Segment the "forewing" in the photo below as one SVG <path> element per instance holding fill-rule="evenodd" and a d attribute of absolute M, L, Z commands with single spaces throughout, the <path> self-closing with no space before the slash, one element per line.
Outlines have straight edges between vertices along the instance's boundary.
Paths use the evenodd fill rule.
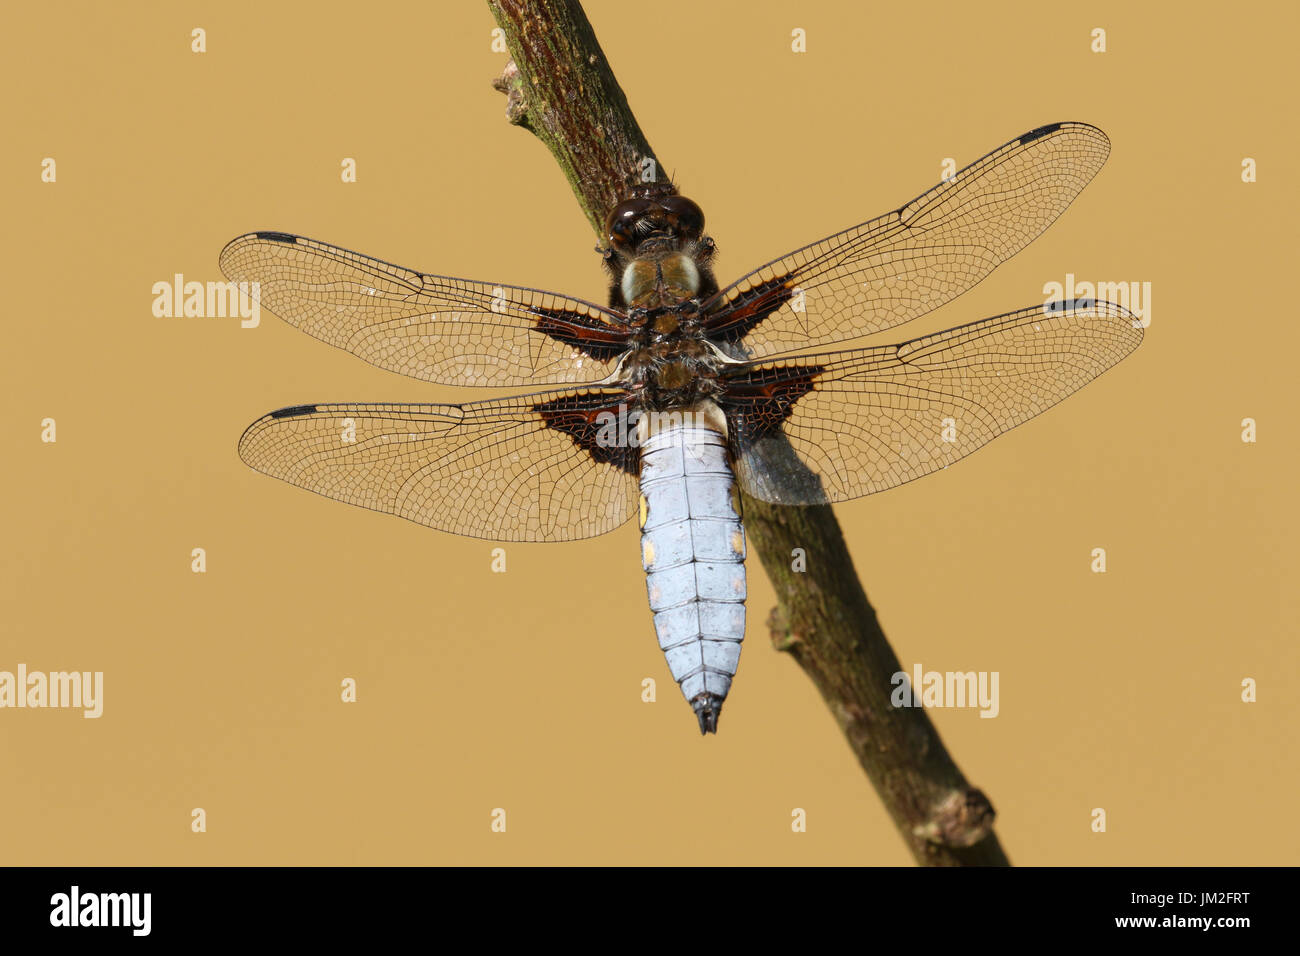
<path fill-rule="evenodd" d="M 1101 168 L 1109 152 L 1109 142 L 1100 129 L 1080 123 L 1058 123 L 1030 131 L 979 160 L 897 210 L 797 250 L 754 271 L 722 291 L 704 305 L 707 332 L 717 341 L 737 345 L 751 358 L 801 349 L 878 332 L 916 318 L 967 291 L 1047 228 Z"/>
<path fill-rule="evenodd" d="M 629 519 L 637 501 L 637 449 L 631 444 L 603 441 L 601 413 L 607 410 L 616 416 L 627 395 L 620 389 L 599 389 L 580 393 L 556 391 L 460 405 L 400 404 L 326 404 L 289 407 L 270 413 L 248 427 L 239 443 L 239 456 L 252 468 L 333 499 L 405 518 L 446 532 L 501 541 L 564 541 L 604 534 Z"/>
<path fill-rule="evenodd" d="M 425 274 L 304 237 L 274 232 L 257 232 L 232 240 L 220 255 L 220 267 L 230 281 L 256 283 L 254 295 L 261 305 L 293 326 L 380 367 L 426 381 L 450 385 L 494 386 L 596 382 L 608 375 L 626 346 L 627 329 L 617 313 L 586 302 L 539 290 Z"/>
<path fill-rule="evenodd" d="M 736 369 L 720 401 L 727 413 L 742 487 L 754 497 L 783 504 L 814 504 L 845 500 L 882 491 L 942 469 L 1062 400 L 1128 355 L 1142 341 L 1142 324 L 1122 307 L 1106 302 L 1076 300 L 1032 307 L 891 346 L 772 360 Z"/>

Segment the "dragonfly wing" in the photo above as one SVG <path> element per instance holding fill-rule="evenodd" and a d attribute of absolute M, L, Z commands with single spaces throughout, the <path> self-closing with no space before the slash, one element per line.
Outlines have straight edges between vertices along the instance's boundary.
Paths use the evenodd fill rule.
<path fill-rule="evenodd" d="M 330 498 L 402 517 L 446 532 L 501 541 L 566 541 L 602 534 L 623 524 L 636 509 L 639 459 L 635 445 L 604 439 L 605 411 L 617 418 L 627 396 L 621 389 L 595 389 L 583 392 L 553 391 L 460 405 L 402 404 L 328 404 L 293 406 L 270 413 L 249 426 L 239 442 L 239 456 L 252 468 Z"/>
<path fill-rule="evenodd" d="M 878 332 L 919 317 L 968 290 L 1044 231 L 1068 206 L 1102 166 L 1109 153 L 1109 142 L 1100 129 L 1081 123 L 1057 123 L 1028 132 L 991 153 L 896 210 L 802 248 L 759 268 L 720 292 L 704 305 L 708 335 L 753 357 L 800 350 Z"/>
<path fill-rule="evenodd" d="M 817 504 L 851 499 L 891 488 L 949 466 L 993 439 L 1051 407 L 1133 352 L 1142 339 L 1142 324 L 1120 305 L 1092 300 L 1076 300 L 1032 307 L 890 346 L 767 360 L 736 368 L 720 402 L 727 413 L 740 484 L 751 496 L 781 504 Z"/>
<path fill-rule="evenodd" d="M 454 385 L 499 386 L 596 382 L 608 376 L 625 349 L 628 331 L 619 314 L 588 302 L 534 289 L 425 274 L 304 237 L 275 232 L 257 232 L 232 240 L 220 254 L 220 267 L 230 281 L 252 283 L 254 299 L 277 316 L 321 340 L 348 351 L 377 366 L 429 382 Z"/>

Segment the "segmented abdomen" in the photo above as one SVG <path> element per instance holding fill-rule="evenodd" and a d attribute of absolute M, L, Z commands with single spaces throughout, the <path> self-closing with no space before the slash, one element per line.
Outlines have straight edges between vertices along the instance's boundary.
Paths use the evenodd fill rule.
<path fill-rule="evenodd" d="M 745 543 L 739 500 L 723 434 L 705 424 L 670 425 L 643 439 L 641 459 L 641 506 L 642 556 L 657 635 L 671 671 L 697 715 L 702 733 L 716 731 L 717 717 L 737 668 L 745 626 Z"/>

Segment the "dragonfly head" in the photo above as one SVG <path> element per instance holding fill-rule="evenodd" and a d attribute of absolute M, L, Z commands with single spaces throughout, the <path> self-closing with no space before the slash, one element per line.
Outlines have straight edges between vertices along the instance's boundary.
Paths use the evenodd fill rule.
<path fill-rule="evenodd" d="M 709 265 L 714 249 L 714 242 L 704 235 L 704 214 L 698 205 L 688 198 L 676 195 L 638 196 L 619 203 L 606 218 L 605 230 L 608 246 L 602 251 L 612 278 L 611 304 L 625 308 L 670 305 L 717 291 Z"/>
<path fill-rule="evenodd" d="M 699 206 L 686 197 L 671 195 L 656 199 L 646 198 L 634 198 L 619 203 L 607 217 L 605 232 L 610 248 L 627 257 L 634 257 L 645 243 L 666 242 L 682 243 L 698 241 L 703 237 L 704 215 Z"/>

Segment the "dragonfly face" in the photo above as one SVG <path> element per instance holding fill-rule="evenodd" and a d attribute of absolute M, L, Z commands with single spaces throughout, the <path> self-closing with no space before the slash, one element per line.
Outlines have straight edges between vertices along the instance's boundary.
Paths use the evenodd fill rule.
<path fill-rule="evenodd" d="M 715 243 L 703 233 L 704 216 L 698 205 L 685 197 L 670 194 L 652 198 L 625 200 L 613 209 L 606 220 L 607 247 L 604 251 L 606 265 L 614 279 L 610 295 L 610 307 L 626 312 L 634 323 L 638 312 L 677 305 L 689 299 L 699 300 L 718 292 L 711 266 Z"/>
<path fill-rule="evenodd" d="M 618 205 L 607 220 L 604 259 L 612 281 L 608 307 L 540 290 L 421 273 L 300 236 L 262 231 L 233 240 L 220 255 L 228 279 L 258 283 L 260 304 L 295 326 L 383 368 L 441 384 L 566 386 L 509 398 L 458 404 L 315 404 L 280 409 L 251 424 L 240 440 L 239 454 L 252 467 L 323 495 L 458 534 L 503 541 L 563 541 L 603 534 L 639 514 L 647 589 L 662 650 L 704 732 L 714 731 L 738 661 L 744 631 L 745 547 L 738 491 L 785 506 L 830 503 L 879 492 L 943 468 L 1070 395 L 1140 344 L 1142 325 L 1119 305 L 1090 299 L 1041 304 L 896 344 L 809 354 L 806 350 L 879 332 L 923 315 L 966 291 L 1043 231 L 1099 170 L 1110 149 L 1103 132 L 1085 124 L 1060 122 L 1025 133 L 898 209 L 803 247 L 719 289 L 701 208 L 663 184 Z"/>

